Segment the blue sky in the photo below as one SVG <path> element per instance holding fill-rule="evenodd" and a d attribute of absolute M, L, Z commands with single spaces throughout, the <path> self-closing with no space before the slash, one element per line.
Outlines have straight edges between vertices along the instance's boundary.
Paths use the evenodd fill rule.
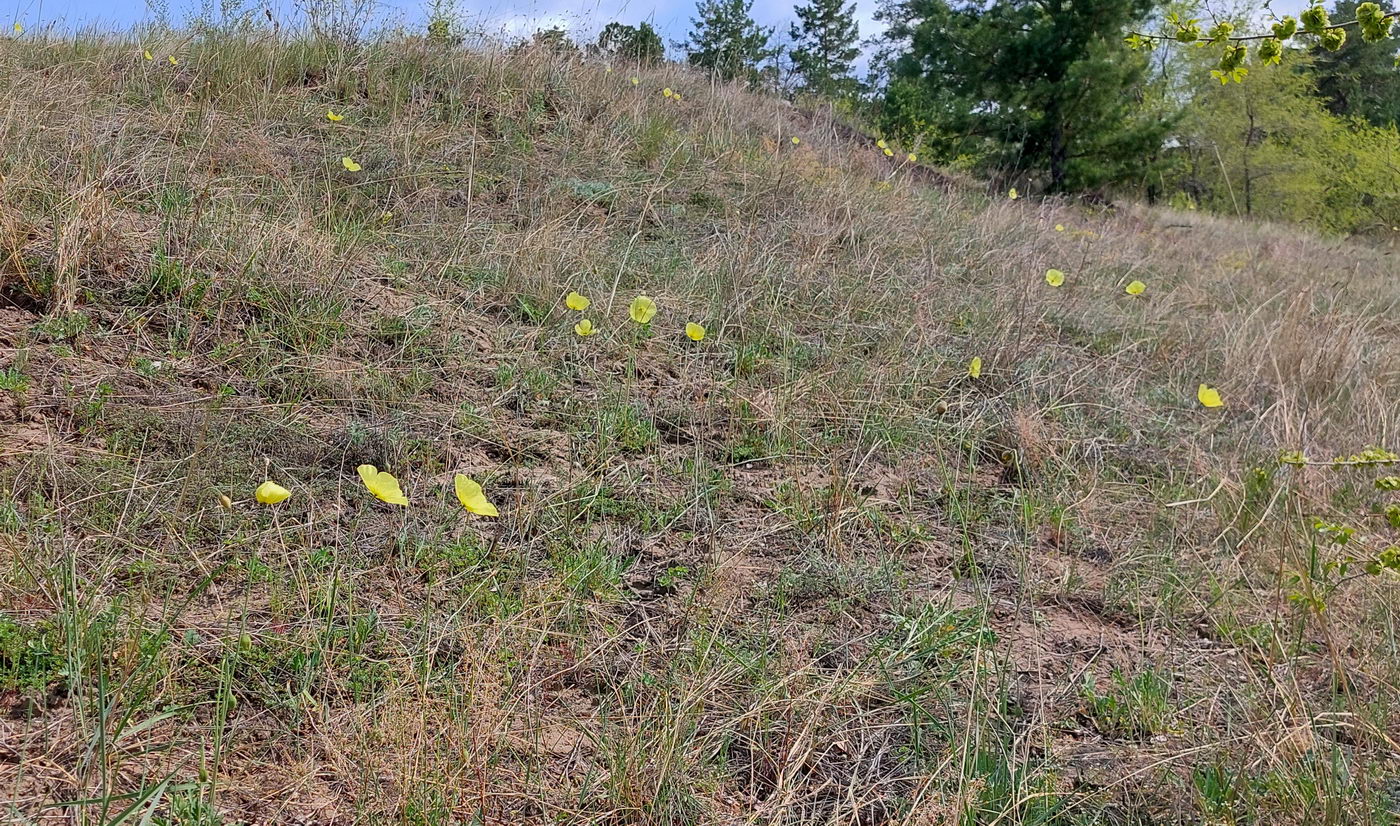
<path fill-rule="evenodd" d="M 611 20 L 633 23 L 648 21 L 662 33 L 670 49 L 672 42 L 684 39 L 696 10 L 694 0 L 668 3 L 661 0 L 489 0 L 458 0 L 458 8 L 466 21 L 488 31 L 525 36 L 537 29 L 557 25 L 573 31 L 595 32 Z M 29 29 L 52 23 L 66 28 L 90 24 L 105 26 L 126 26 L 151 17 L 146 0 L 6 0 L 12 5 L 10 12 Z M 424 19 L 427 0 L 379 0 L 379 17 L 412 24 Z M 783 32 L 792 17 L 793 0 L 754 0 L 753 15 L 763 25 L 778 25 Z M 873 18 L 877 0 L 856 0 L 862 38 L 878 31 Z M 202 0 L 168 0 L 174 16 L 197 14 Z M 222 0 L 207 0 L 216 9 Z M 263 3 L 247 3 L 251 8 L 261 8 Z M 285 1 L 272 4 L 274 8 L 286 5 Z"/>

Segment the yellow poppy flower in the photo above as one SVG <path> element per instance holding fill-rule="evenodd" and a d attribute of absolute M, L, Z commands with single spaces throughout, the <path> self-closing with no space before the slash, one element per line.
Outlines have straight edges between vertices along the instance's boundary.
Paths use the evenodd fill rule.
<path fill-rule="evenodd" d="M 178 65 L 178 61 L 174 55 L 170 55 L 167 59 L 171 66 Z"/>
<path fill-rule="evenodd" d="M 682 98 L 681 94 L 678 92 L 673 93 L 672 100 L 675 102 L 680 102 Z"/>
<path fill-rule="evenodd" d="M 685 333 L 690 339 L 697 342 L 703 340 L 706 334 L 706 329 L 703 325 L 693 322 L 688 322 L 685 327 Z"/>
<path fill-rule="evenodd" d="M 143 56 L 146 61 L 153 61 L 154 59 L 152 52 L 148 50 L 143 51 Z"/>
<path fill-rule="evenodd" d="M 1143 293 L 1146 287 L 1145 283 L 1139 280 L 1134 280 L 1125 287 L 1125 292 L 1129 295 L 1139 295 Z"/>
<path fill-rule="evenodd" d="M 587 337 L 593 335 L 599 331 L 590 319 L 584 318 L 579 321 L 574 327 L 575 333 L 582 337 Z"/>
<path fill-rule="evenodd" d="M 566 304 L 569 309 L 581 312 L 586 310 L 591 304 L 590 299 L 575 291 L 571 291 L 566 297 Z"/>
<path fill-rule="evenodd" d="M 362 170 L 362 166 L 356 162 L 349 156 L 342 157 L 342 165 L 344 169 L 350 172 L 357 172 Z"/>
<path fill-rule="evenodd" d="M 1214 389 L 1203 383 L 1198 386 L 1197 399 L 1202 406 L 1209 408 L 1214 408 L 1223 406 L 1223 402 L 1218 390 Z"/>
<path fill-rule="evenodd" d="M 289 498 L 292 494 L 288 489 L 268 479 L 257 487 L 254 494 L 256 501 L 262 504 L 277 504 Z"/>
<path fill-rule="evenodd" d="M 1017 191 L 1014 187 L 1009 190 L 1008 195 L 1009 199 L 1014 200 L 1018 199 L 1019 196 Z"/>
<path fill-rule="evenodd" d="M 496 507 L 488 501 L 484 495 L 481 485 L 465 475 L 457 474 L 455 478 L 455 492 L 460 502 L 468 512 L 482 516 L 495 517 L 499 515 Z"/>
<path fill-rule="evenodd" d="M 791 143 L 794 145 L 800 145 L 801 141 L 799 137 L 793 136 L 791 139 Z"/>
<path fill-rule="evenodd" d="M 674 91 L 669 87 L 665 87 L 663 90 L 663 97 L 668 98 L 672 97 Z"/>
<path fill-rule="evenodd" d="M 631 85 L 635 86 L 639 85 L 640 81 L 639 77 L 633 75 L 630 79 Z"/>
<path fill-rule="evenodd" d="M 895 154 L 890 148 L 884 148 L 883 152 L 886 157 L 891 157 Z"/>
<path fill-rule="evenodd" d="M 883 150 L 888 148 L 887 143 L 884 139 L 879 139 L 881 140 L 877 140 L 876 145 L 879 148 Z"/>
<path fill-rule="evenodd" d="M 24 32 L 24 28 L 20 22 L 16 21 L 13 25 L 13 29 L 16 34 L 21 34 Z"/>
<path fill-rule="evenodd" d="M 968 366 L 968 375 L 972 378 L 979 378 L 981 373 L 982 365 L 982 361 L 980 357 L 974 357 L 970 362 Z"/>
<path fill-rule="evenodd" d="M 344 116 L 336 113 L 332 110 L 328 109 L 326 115 L 327 119 L 332 122 L 339 122 L 343 120 Z"/>
<path fill-rule="evenodd" d="M 913 163 L 917 161 L 917 155 L 914 153 L 909 153 L 907 156 L 907 160 L 909 163 Z"/>
<path fill-rule="evenodd" d="M 386 503 L 404 506 L 409 505 L 409 500 L 403 492 L 397 479 L 391 474 L 385 471 L 379 471 L 374 465 L 364 464 L 357 467 L 357 471 L 367 489 L 375 496 Z"/>
<path fill-rule="evenodd" d="M 632 321 L 639 324 L 649 323 L 656 314 L 657 306 L 653 299 L 645 295 L 638 295 L 631 303 L 629 309 L 629 315 Z"/>
<path fill-rule="evenodd" d="M 1064 232 L 1066 227 L 1062 224 L 1056 224 L 1054 228 L 1056 232 Z"/>
<path fill-rule="evenodd" d="M 1057 269 L 1048 269 L 1045 275 L 1045 279 L 1046 283 L 1053 287 L 1058 287 L 1062 286 L 1065 280 L 1065 274 L 1061 271 Z"/>

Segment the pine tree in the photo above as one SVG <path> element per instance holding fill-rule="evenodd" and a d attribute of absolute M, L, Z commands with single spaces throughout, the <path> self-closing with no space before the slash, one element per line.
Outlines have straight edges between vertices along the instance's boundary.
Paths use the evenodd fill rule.
<path fill-rule="evenodd" d="M 807 5 L 794 7 L 799 22 L 791 25 L 790 36 L 793 42 L 791 58 L 804 92 L 831 97 L 839 97 L 853 94 L 860 86 L 852 75 L 852 63 L 859 54 L 858 25 L 855 19 L 855 2 L 844 7 L 844 0 L 811 0 Z"/>
<path fill-rule="evenodd" d="M 649 23 L 643 22 L 636 27 L 618 22 L 611 22 L 602 31 L 593 49 L 597 53 L 605 55 L 631 63 L 645 66 L 658 64 L 664 57 L 664 47 L 661 37 Z"/>
<path fill-rule="evenodd" d="M 1328 101 L 1328 108 L 1333 114 L 1360 117 L 1377 126 L 1400 123 L 1400 79 L 1396 71 L 1397 45 L 1395 39 L 1367 42 L 1353 31 L 1339 50 L 1332 51 L 1319 47 L 1313 49 L 1319 91 Z M 1354 20 L 1360 0 L 1336 0 L 1331 16 L 1333 20 Z M 1391 2 L 1380 0 L 1381 8 L 1388 13 L 1395 9 Z"/>
<path fill-rule="evenodd" d="M 768 43 L 774 29 L 758 26 L 751 16 L 752 0 L 703 0 L 697 8 L 700 17 L 692 22 L 692 30 L 685 46 L 689 64 L 708 70 L 721 81 L 727 82 L 737 79 L 745 79 L 755 84 L 759 77 L 759 65 L 773 54 Z"/>
<path fill-rule="evenodd" d="M 1140 100 L 1146 82 L 1147 54 L 1128 50 L 1122 33 L 1148 15 L 1154 0 L 990 0 L 981 3 L 951 0 L 889 0 L 878 16 L 889 23 L 885 38 L 898 51 L 889 70 L 890 79 L 885 98 L 885 126 L 893 131 L 916 132 L 931 142 L 952 135 L 962 144 L 942 148 L 948 155 L 981 154 L 989 168 L 1016 173 L 1048 172 L 1048 191 L 1081 190 L 1141 173 L 1146 158 L 1158 150 L 1171 123 L 1146 115 Z"/>

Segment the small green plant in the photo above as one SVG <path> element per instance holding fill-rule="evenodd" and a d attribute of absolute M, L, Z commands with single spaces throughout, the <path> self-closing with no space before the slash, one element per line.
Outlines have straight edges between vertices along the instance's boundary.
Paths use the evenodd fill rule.
<path fill-rule="evenodd" d="M 1097 729 L 1106 734 L 1124 734 L 1140 737 L 1166 732 L 1172 726 L 1175 712 L 1171 699 L 1171 682 L 1166 676 L 1153 669 L 1144 670 L 1131 677 L 1116 669 L 1111 673 L 1108 685 L 1100 693 L 1092 676 L 1086 676 L 1083 691 L 1086 714 Z"/>
<path fill-rule="evenodd" d="M 29 379 L 18 366 L 12 366 L 0 369 L 0 390 L 21 393 L 27 390 L 29 386 Z"/>

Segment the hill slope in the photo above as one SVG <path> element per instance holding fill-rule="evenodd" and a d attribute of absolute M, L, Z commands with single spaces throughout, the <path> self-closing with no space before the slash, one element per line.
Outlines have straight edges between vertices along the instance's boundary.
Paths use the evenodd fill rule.
<path fill-rule="evenodd" d="M 1285 450 L 1323 459 L 1393 445 L 1400 420 L 1400 286 L 1390 254 L 1256 226 L 1131 208 L 1109 213 L 990 196 L 843 135 L 828 119 L 666 69 L 638 76 L 534 53 L 468 53 L 400 39 L 353 49 L 230 32 L 185 38 L 0 43 L 5 110 L 0 130 L 0 487 L 0 787 L 15 822 L 116 822 L 123 811 L 164 823 L 1308 823 L 1391 822 L 1397 803 L 1395 577 L 1360 568 L 1395 538 L 1377 465 L 1279 464 Z M 355 472 L 365 462 L 394 473 L 411 506 L 377 502 Z M 451 491 L 456 473 L 480 481 L 499 518 L 468 515 Z M 292 492 L 277 506 L 256 503 L 253 489 L 270 478 Z M 644 293 L 658 308 L 647 326 L 628 320 L 628 304 Z M 1197 403 L 1200 383 L 1220 389 L 1223 408 Z M 563 303 L 571 290 L 592 299 L 581 315 Z"/>

